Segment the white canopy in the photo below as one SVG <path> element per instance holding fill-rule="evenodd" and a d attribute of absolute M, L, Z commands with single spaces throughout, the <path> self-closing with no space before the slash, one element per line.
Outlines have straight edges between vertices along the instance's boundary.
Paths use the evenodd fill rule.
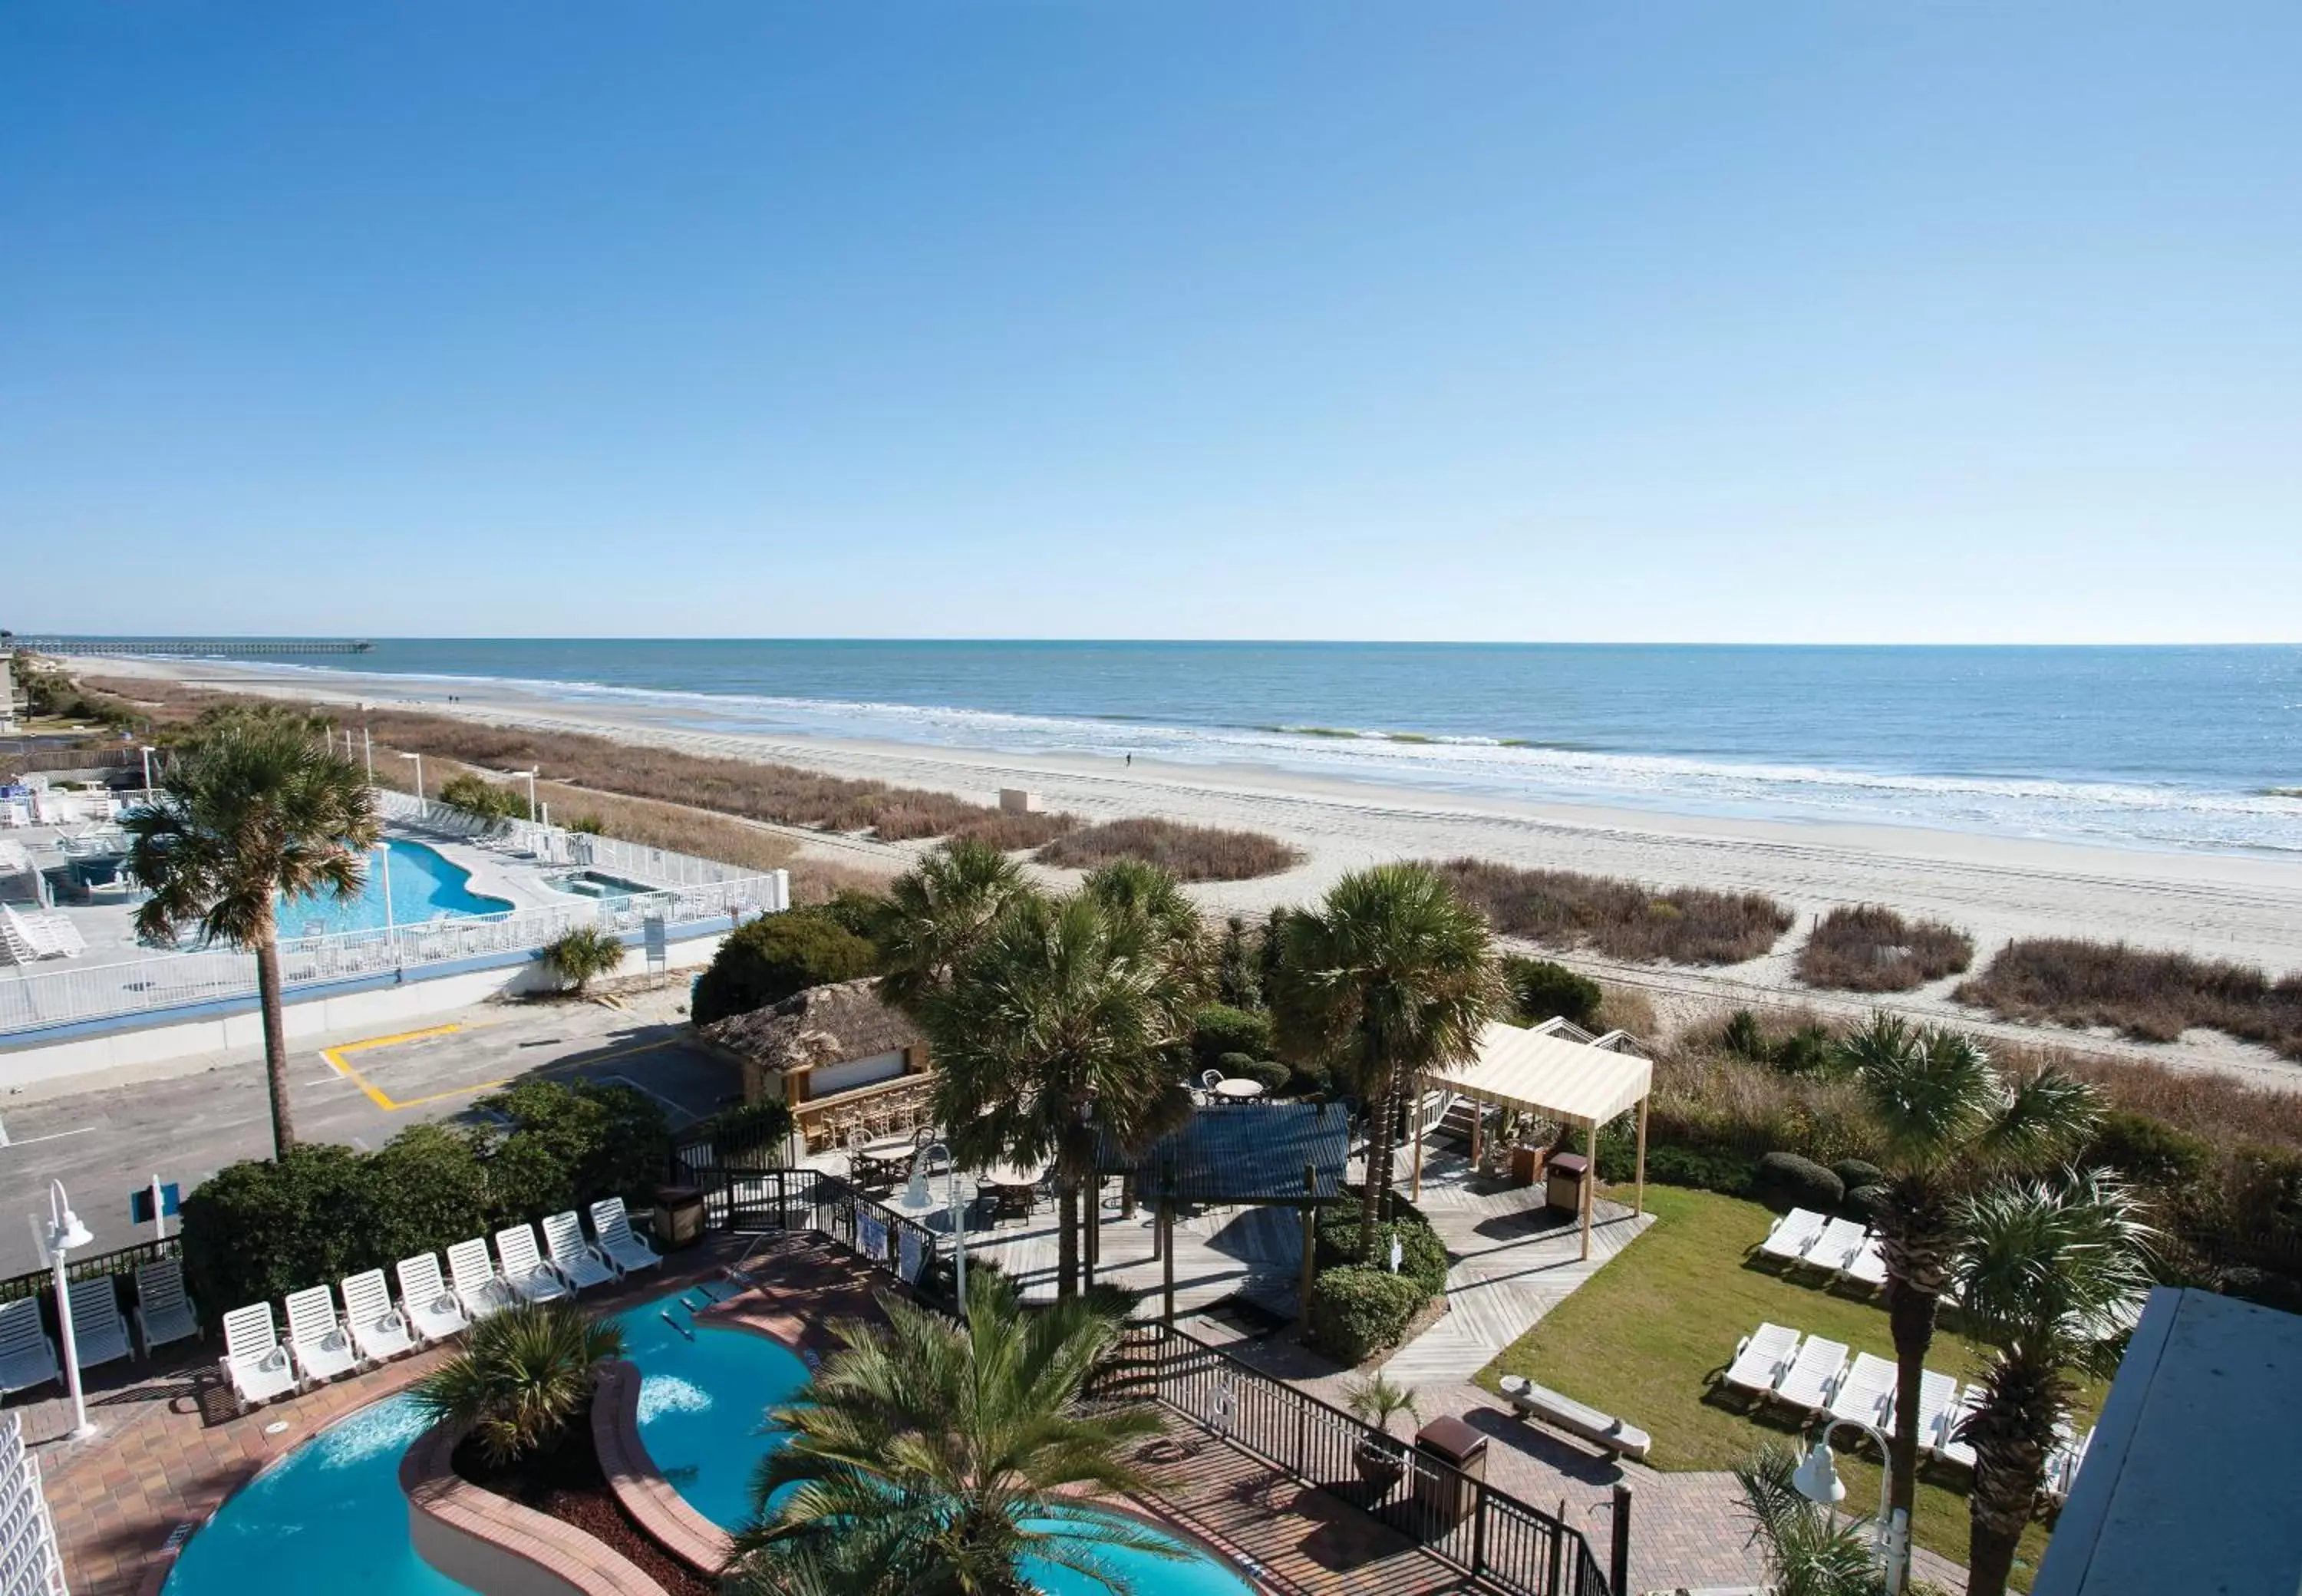
<path fill-rule="evenodd" d="M 1427 1073 L 1428 1085 L 1497 1105 L 1541 1114 L 1586 1127 L 1603 1123 L 1635 1107 L 1650 1092 L 1653 1068 L 1647 1058 L 1592 1041 L 1574 1039 L 1552 1027 L 1529 1029 L 1492 1021 L 1482 1032 L 1476 1062 Z"/>

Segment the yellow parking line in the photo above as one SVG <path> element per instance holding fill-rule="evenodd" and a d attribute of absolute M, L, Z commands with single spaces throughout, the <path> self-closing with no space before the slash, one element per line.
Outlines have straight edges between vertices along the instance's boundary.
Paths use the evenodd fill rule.
<path fill-rule="evenodd" d="M 386 1112 L 395 1112 L 508 1085 L 507 1080 L 488 1081 L 405 1101 L 392 1099 L 362 1074 L 342 1055 L 461 1031 L 465 1028 L 458 1022 L 426 1029 L 371 1038 L 322 1050 L 321 1057 L 340 1074 L 358 1087 L 372 1102 Z"/>

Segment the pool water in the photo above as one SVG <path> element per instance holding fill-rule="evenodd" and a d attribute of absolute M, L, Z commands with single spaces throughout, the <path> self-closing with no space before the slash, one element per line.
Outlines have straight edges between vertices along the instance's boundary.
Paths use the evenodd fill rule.
<path fill-rule="evenodd" d="M 416 925 L 442 915 L 472 916 L 501 913 L 516 907 L 509 900 L 470 891 L 470 874 L 424 844 L 396 837 L 386 840 L 387 870 L 372 853 L 362 893 L 342 903 L 325 894 L 280 897 L 277 908 L 278 930 L 282 937 L 382 928 L 388 925 Z M 389 875 L 391 913 L 385 911 L 384 878 Z"/>
<path fill-rule="evenodd" d="M 374 1592 L 375 1596 L 467 1596 L 467 1588 L 429 1567 L 411 1548 L 398 1473 L 402 1453 L 427 1424 L 405 1394 L 374 1404 L 304 1442 L 231 1498 L 186 1545 L 163 1588 L 163 1596 L 239 1596 L 264 1591 Z M 710 1290 L 690 1287 L 618 1315 L 629 1357 L 641 1368 L 640 1429 L 649 1451 L 675 1489 L 699 1511 L 724 1527 L 738 1529 L 750 1516 L 750 1481 L 759 1461 L 781 1441 L 762 1424 L 768 1409 L 786 1403 L 807 1380 L 807 1367 L 788 1348 L 751 1332 L 695 1322 L 686 1302 L 701 1307 Z M 1123 1551 L 1103 1554 L 1140 1596 L 1253 1596 L 1253 1589 L 1210 1555 L 1191 1548 L 1189 1560 L 1176 1561 Z M 1049 1596 L 1106 1596 L 1105 1588 L 1072 1572 L 1033 1562 L 1029 1577 Z"/>

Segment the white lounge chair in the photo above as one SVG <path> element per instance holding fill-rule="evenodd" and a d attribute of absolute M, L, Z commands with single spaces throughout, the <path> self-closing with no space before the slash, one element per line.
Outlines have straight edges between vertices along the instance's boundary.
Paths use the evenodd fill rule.
<path fill-rule="evenodd" d="M 1753 1334 L 1742 1340 L 1722 1381 L 1726 1385 L 1763 1396 L 1770 1395 L 1793 1361 L 1802 1338 L 1799 1331 L 1770 1323 L 1763 1323 Z"/>
<path fill-rule="evenodd" d="M 126 1320 L 118 1308 L 113 1280 L 109 1276 L 68 1283 L 75 1362 L 83 1370 L 131 1357 L 133 1349 Z"/>
<path fill-rule="evenodd" d="M 1883 1288 L 1888 1276 L 1879 1242 L 1876 1237 L 1866 1237 L 1853 1257 L 1839 1271 L 1843 1277 L 1872 1289 Z"/>
<path fill-rule="evenodd" d="M 61 1379 L 62 1372 L 54 1343 L 44 1329 L 38 1297 L 27 1296 L 0 1306 L 0 1396 Z"/>
<path fill-rule="evenodd" d="M 1952 1415 L 1959 1399 L 1959 1382 L 1953 1377 L 1930 1371 L 1922 1371 L 1920 1396 L 1919 1444 L 1922 1451 L 1937 1451 L 1937 1444 Z"/>
<path fill-rule="evenodd" d="M 136 1272 L 136 1303 L 133 1310 L 136 1328 L 148 1358 L 154 1348 L 184 1339 L 196 1339 L 200 1333 L 196 1305 L 185 1290 L 181 1260 L 170 1258 L 140 1266 Z"/>
<path fill-rule="evenodd" d="M 2091 1428 L 2084 1435 L 2073 1438 L 2066 1427 L 2061 1432 L 2061 1442 L 2048 1458 L 2045 1467 L 2044 1491 L 2057 1504 L 2067 1499 L 2089 1448 L 2095 1431 Z"/>
<path fill-rule="evenodd" d="M 1853 1220 L 1834 1219 L 1827 1222 L 1799 1263 L 1832 1273 L 1844 1272 L 1861 1249 L 1867 1237 L 1864 1226 Z"/>
<path fill-rule="evenodd" d="M 542 1224 L 553 1268 L 576 1293 L 597 1285 L 613 1283 L 620 1273 L 603 1253 L 584 1239 L 579 1217 L 573 1210 L 549 1216 Z"/>
<path fill-rule="evenodd" d="M 491 1260 L 485 1238 L 482 1237 L 452 1245 L 446 1253 L 455 1293 L 470 1322 L 476 1323 L 510 1306 L 514 1298 Z"/>
<path fill-rule="evenodd" d="M 1828 1222 L 1825 1214 L 1797 1207 L 1775 1220 L 1767 1236 L 1759 1245 L 1759 1253 L 1787 1264 L 1800 1261 Z"/>
<path fill-rule="evenodd" d="M 566 1279 L 541 1256 L 533 1226 L 525 1224 L 504 1229 L 496 1234 L 496 1250 L 504 1282 L 519 1299 L 530 1303 L 548 1302 L 573 1295 Z"/>
<path fill-rule="evenodd" d="M 1827 1409 L 1830 1418 L 1864 1424 L 1885 1432 L 1893 1427 L 1897 1369 L 1895 1362 L 1866 1353 L 1857 1355 L 1853 1364 L 1834 1391 Z"/>
<path fill-rule="evenodd" d="M 471 1323 L 458 1297 L 444 1284 L 437 1255 L 429 1253 L 400 1261 L 395 1270 L 400 1288 L 402 1310 L 415 1331 L 425 1343 L 445 1340 L 466 1330 Z"/>
<path fill-rule="evenodd" d="M 306 1380 L 315 1384 L 353 1371 L 361 1361 L 358 1349 L 338 1315 L 332 1289 L 324 1284 L 290 1294 L 286 1300 L 290 1348 Z"/>
<path fill-rule="evenodd" d="M 416 1349 L 416 1340 L 406 1317 L 392 1303 L 384 1275 L 379 1268 L 347 1278 L 341 1284 L 346 1322 L 359 1353 L 370 1362 L 378 1364 Z"/>
<path fill-rule="evenodd" d="M 229 1312 L 223 1317 L 226 1354 L 222 1366 L 242 1410 L 297 1390 L 302 1382 L 287 1348 L 279 1343 L 271 1303 L 262 1302 Z"/>
<path fill-rule="evenodd" d="M 1847 1345 L 1813 1335 L 1805 1340 L 1775 1388 L 1775 1395 L 1784 1401 L 1808 1412 L 1819 1412 L 1827 1406 L 1848 1361 Z"/>
<path fill-rule="evenodd" d="M 1971 1445 L 1960 1437 L 1960 1430 L 1968 1416 L 1979 1406 L 1984 1393 L 1979 1385 L 1969 1384 L 1962 1389 L 1944 1415 L 1939 1430 L 1930 1448 L 1936 1457 L 1946 1463 L 1970 1470 L 1975 1466 L 1977 1457 Z"/>
<path fill-rule="evenodd" d="M 631 1229 L 626 1206 L 621 1197 L 610 1197 L 593 1204 L 590 1209 L 597 1246 L 614 1265 L 626 1274 L 661 1265 L 661 1255 Z"/>

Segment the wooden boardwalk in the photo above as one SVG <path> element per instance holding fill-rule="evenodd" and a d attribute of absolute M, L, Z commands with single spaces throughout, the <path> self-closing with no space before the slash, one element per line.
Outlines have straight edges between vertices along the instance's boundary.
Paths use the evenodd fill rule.
<path fill-rule="evenodd" d="M 1178 1218 L 1174 1226 L 1176 1302 L 1181 1315 L 1237 1295 L 1281 1317 L 1294 1316 L 1300 1259 L 1300 1217 L 1295 1209 L 1241 1206 Z M 987 1233 L 970 1231 L 970 1256 L 993 1257 L 1029 1299 L 1053 1298 L 1056 1285 L 1058 1254 L 1054 1205 L 1049 1202 L 1028 1222 L 1012 1222 Z M 1123 1217 L 1114 1197 L 1107 1197 L 1102 1213 L 1098 1278 L 1156 1296 L 1163 1285 L 1164 1265 L 1154 1256 L 1153 1212 L 1140 1207 L 1132 1217 Z"/>

